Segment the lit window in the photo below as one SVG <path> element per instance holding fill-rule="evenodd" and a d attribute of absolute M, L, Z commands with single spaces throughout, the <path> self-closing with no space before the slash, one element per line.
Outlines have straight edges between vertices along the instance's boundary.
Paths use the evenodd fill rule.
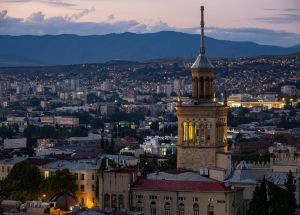
<path fill-rule="evenodd" d="M 49 171 L 45 171 L 44 173 L 44 177 L 47 178 L 49 177 Z"/>

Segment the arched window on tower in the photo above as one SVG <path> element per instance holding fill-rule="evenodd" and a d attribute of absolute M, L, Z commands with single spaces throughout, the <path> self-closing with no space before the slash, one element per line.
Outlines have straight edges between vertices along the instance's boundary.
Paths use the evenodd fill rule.
<path fill-rule="evenodd" d="M 192 142 L 193 142 L 194 138 L 194 127 L 192 122 L 190 122 L 189 125 L 189 141 Z"/>
<path fill-rule="evenodd" d="M 188 124 L 189 123 L 185 122 L 183 124 L 183 131 L 184 129 L 183 136 L 183 141 L 186 142 L 188 141 Z"/>
<path fill-rule="evenodd" d="M 200 127 L 200 142 L 203 143 L 205 142 L 205 130 L 204 126 L 206 126 L 202 124 Z"/>
<path fill-rule="evenodd" d="M 209 142 L 211 138 L 211 124 L 207 124 L 207 134 L 206 139 L 207 137 L 207 142 Z"/>

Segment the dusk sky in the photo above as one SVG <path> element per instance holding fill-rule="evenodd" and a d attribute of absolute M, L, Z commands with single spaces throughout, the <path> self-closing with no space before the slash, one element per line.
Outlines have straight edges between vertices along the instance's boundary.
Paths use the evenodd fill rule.
<path fill-rule="evenodd" d="M 155 32 L 163 30 L 171 30 L 192 33 L 199 33 L 200 5 L 205 5 L 205 13 L 206 35 L 219 39 L 241 41 L 251 41 L 263 44 L 267 44 L 285 46 L 290 46 L 300 44 L 300 1 L 298 0 L 219 0 L 0 0 L 0 35 L 21 35 L 28 34 L 32 35 L 57 34 L 72 34 L 85 35 L 130 32 L 142 33 Z"/>

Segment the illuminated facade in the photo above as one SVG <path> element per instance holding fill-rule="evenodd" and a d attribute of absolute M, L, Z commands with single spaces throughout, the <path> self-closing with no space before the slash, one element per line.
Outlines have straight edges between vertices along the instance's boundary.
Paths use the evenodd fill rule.
<path fill-rule="evenodd" d="M 201 7 L 201 38 L 200 53 L 191 68 L 192 72 L 192 96 L 189 102 L 183 104 L 179 98 L 178 100 L 178 104 L 176 108 L 178 116 L 178 133 L 177 156 L 177 168 L 195 171 L 202 171 L 210 176 L 222 181 L 225 177 L 227 171 L 231 165 L 231 158 L 226 149 L 227 141 L 227 101 L 222 104 L 217 102 L 215 97 L 214 78 L 214 72 L 213 67 L 205 55 L 204 40 L 204 22 L 203 15 L 204 7 Z"/>

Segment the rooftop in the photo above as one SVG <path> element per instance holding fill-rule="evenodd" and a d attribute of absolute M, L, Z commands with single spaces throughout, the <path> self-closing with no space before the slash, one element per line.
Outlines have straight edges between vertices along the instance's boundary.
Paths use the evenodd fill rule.
<path fill-rule="evenodd" d="M 200 174 L 188 171 L 184 171 L 174 170 L 173 171 L 163 172 L 153 173 L 148 175 L 147 178 L 147 179 L 156 180 L 161 180 L 180 181 L 196 181 L 201 182 L 199 181 L 206 182 L 216 182 L 216 181 L 200 175 Z"/>
<path fill-rule="evenodd" d="M 97 170 L 100 168 L 100 164 L 99 162 L 95 163 L 82 162 L 78 162 L 62 160 L 61 161 L 57 161 L 49 163 L 44 165 L 44 168 L 53 169 L 62 169 L 79 170 Z"/>
<path fill-rule="evenodd" d="M 0 160 L 0 164 L 13 164 L 13 165 L 21 162 L 29 158 L 27 157 L 12 157 L 14 158 L 9 158 L 2 160 Z"/>
<path fill-rule="evenodd" d="M 211 63 L 208 59 L 205 54 L 199 54 L 196 60 L 192 66 L 191 68 L 194 69 L 212 69 L 213 67 Z"/>
<path fill-rule="evenodd" d="M 135 183 L 132 188 L 135 189 L 147 190 L 176 191 L 217 191 L 215 192 L 222 191 L 231 191 L 231 187 L 225 187 L 224 184 L 218 182 L 200 181 L 192 181 L 170 180 L 156 180 L 142 178 L 135 182 Z"/>

